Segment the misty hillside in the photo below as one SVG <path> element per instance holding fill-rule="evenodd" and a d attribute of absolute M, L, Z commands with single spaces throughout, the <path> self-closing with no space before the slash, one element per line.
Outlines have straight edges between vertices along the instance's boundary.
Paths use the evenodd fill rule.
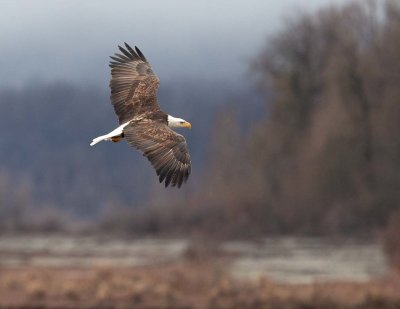
<path fill-rule="evenodd" d="M 109 132 L 117 125 L 115 113 L 109 100 L 108 87 L 101 88 L 85 87 L 59 82 L 47 85 L 34 84 L 18 89 L 1 89 L 0 94 L 0 124 L 3 134 L 0 144 L 1 171 L 11 183 L 18 184 L 22 182 L 31 189 L 34 205 L 48 204 L 63 208 L 76 214 L 86 215 L 95 213 L 109 203 L 119 203 L 137 205 L 146 201 L 156 185 L 159 186 L 156 175 L 149 163 L 140 153 L 128 147 L 124 141 L 118 144 L 104 142 L 92 148 L 89 143 L 93 137 Z M 256 118 L 261 104 L 254 104 L 257 100 L 257 94 L 250 94 L 226 84 L 196 81 L 176 81 L 174 84 L 161 86 L 159 97 L 163 109 L 173 115 L 183 117 L 192 123 L 194 129 L 182 131 L 188 141 L 193 162 L 193 173 L 188 184 L 180 190 L 188 190 L 198 182 L 210 154 L 209 146 L 215 124 L 215 113 L 226 106 L 243 110 L 243 125 Z M 229 102 L 229 98 L 235 98 L 235 102 Z M 246 103 L 253 108 L 246 109 Z"/>

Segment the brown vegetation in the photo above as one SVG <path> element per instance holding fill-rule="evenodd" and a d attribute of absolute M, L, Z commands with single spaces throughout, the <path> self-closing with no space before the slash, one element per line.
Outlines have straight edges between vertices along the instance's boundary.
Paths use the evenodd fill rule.
<path fill-rule="evenodd" d="M 189 260 L 184 263 L 160 265 L 155 267 L 125 268 L 98 267 L 66 269 L 54 268 L 0 268 L 0 308 L 244 308 L 394 308 L 400 307 L 400 282 L 398 278 L 366 283 L 349 283 L 345 282 L 289 285 L 273 283 L 266 279 L 262 279 L 256 282 L 238 282 L 226 275 L 221 261 L 212 263 L 208 260 L 198 261 Z"/>

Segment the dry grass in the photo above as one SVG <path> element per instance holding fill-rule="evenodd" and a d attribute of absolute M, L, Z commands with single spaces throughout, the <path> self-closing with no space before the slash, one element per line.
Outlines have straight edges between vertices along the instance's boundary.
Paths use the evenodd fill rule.
<path fill-rule="evenodd" d="M 190 261 L 147 267 L 123 268 L 96 267 L 88 268 L 34 268 L 24 267 L 0 269 L 0 308 L 198 308 L 348 308 L 400 308 L 400 278 L 396 277 L 367 283 L 354 283 L 346 282 L 292 285 L 274 283 L 264 278 L 256 282 L 239 282 L 232 279 L 223 271 L 225 262 L 220 260 L 215 262 L 205 261 Z"/>

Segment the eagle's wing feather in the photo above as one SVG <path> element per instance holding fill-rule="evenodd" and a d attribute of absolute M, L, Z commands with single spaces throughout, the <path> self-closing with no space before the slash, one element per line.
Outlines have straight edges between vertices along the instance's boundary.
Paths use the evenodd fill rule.
<path fill-rule="evenodd" d="M 150 65 L 144 56 L 136 46 L 134 51 L 126 42 L 124 47 L 118 46 L 122 54 L 116 54 L 110 57 L 113 61 L 110 61 L 111 73 L 112 77 L 110 82 L 111 94 L 111 101 L 114 107 L 116 113 L 119 119 L 119 123 L 122 124 L 143 113 L 156 110 L 160 108 L 157 101 L 156 95 L 159 84 L 159 79 L 152 70 Z"/>
<path fill-rule="evenodd" d="M 191 171 L 191 162 L 185 138 L 172 130 L 167 125 L 148 119 L 144 119 L 137 121 L 133 121 L 124 128 L 124 136 L 130 146 L 142 151 L 144 156 L 146 156 L 156 170 L 160 182 L 165 181 L 165 186 L 171 185 L 180 187 L 182 183 L 187 181 Z"/>

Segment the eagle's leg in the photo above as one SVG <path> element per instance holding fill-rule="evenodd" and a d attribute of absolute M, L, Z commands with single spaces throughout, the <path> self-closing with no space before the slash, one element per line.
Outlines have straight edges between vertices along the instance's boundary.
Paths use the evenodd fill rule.
<path fill-rule="evenodd" d="M 124 137 L 124 133 L 121 134 L 116 136 L 111 137 L 111 140 L 116 143 L 117 142 L 121 141 Z"/>
<path fill-rule="evenodd" d="M 122 138 L 119 136 L 114 136 L 116 137 L 112 137 L 111 140 L 116 143 L 117 142 L 119 142 Z"/>

